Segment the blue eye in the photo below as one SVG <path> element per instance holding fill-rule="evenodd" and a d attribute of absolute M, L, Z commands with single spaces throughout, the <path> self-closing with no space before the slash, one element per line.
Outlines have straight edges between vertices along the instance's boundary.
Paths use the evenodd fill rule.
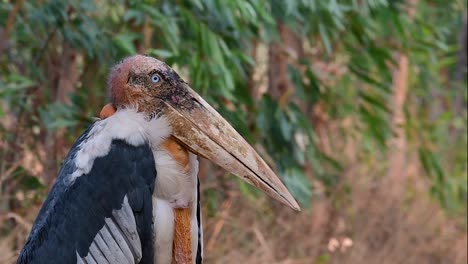
<path fill-rule="evenodd" d="M 154 83 L 159 83 L 161 81 L 161 77 L 157 74 L 153 74 L 151 77 L 151 81 Z"/>

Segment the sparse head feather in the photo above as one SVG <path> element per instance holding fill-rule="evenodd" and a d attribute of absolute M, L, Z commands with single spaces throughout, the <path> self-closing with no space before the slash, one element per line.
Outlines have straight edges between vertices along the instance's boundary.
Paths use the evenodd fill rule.
<path fill-rule="evenodd" d="M 131 94 L 132 92 L 127 85 L 130 75 L 140 75 L 147 74 L 152 71 L 163 72 L 170 70 L 173 71 L 165 63 L 149 56 L 141 55 L 134 55 L 124 59 L 112 68 L 108 80 L 108 87 L 112 104 L 116 107 L 132 104 L 135 94 Z"/>
<path fill-rule="evenodd" d="M 189 108 L 194 104 L 190 98 L 185 98 L 187 93 L 187 85 L 179 76 L 176 72 L 163 62 L 151 57 L 142 55 L 136 55 L 126 58 L 113 67 L 110 73 L 108 81 L 108 86 L 111 103 L 117 109 L 130 108 L 135 109 L 139 112 L 146 112 L 150 117 L 158 115 L 169 101 L 179 105 L 186 103 L 184 107 Z"/>

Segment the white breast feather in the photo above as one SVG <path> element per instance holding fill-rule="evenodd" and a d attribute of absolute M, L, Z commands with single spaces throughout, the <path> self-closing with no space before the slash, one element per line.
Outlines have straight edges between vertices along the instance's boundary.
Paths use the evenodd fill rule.
<path fill-rule="evenodd" d="M 172 248 L 174 236 L 173 232 L 174 228 L 174 207 L 181 207 L 191 206 L 191 222 L 192 256 L 195 264 L 198 244 L 198 224 L 196 215 L 197 211 L 197 177 L 199 168 L 198 163 L 197 156 L 191 153 L 189 155 L 190 169 L 189 173 L 184 173 L 182 168 L 164 150 L 153 151 L 157 169 L 156 187 L 153 196 L 153 214 L 155 226 L 155 238 L 156 242 L 155 259 L 155 263 L 164 264 L 172 264 Z"/>
<path fill-rule="evenodd" d="M 172 264 L 172 252 L 174 232 L 174 213 L 173 208 L 167 200 L 159 199 L 153 196 L 153 215 L 154 221 L 155 243 L 155 263 L 162 264 Z"/>
<path fill-rule="evenodd" d="M 168 122 L 164 117 L 160 117 L 147 120 L 144 114 L 135 111 L 131 109 L 123 109 L 117 111 L 115 114 L 103 120 L 97 121 L 89 133 L 87 138 L 78 146 L 79 150 L 76 155 L 75 160 L 76 169 L 69 179 L 71 183 L 79 176 L 89 173 L 96 158 L 105 156 L 109 153 L 112 140 L 117 139 L 125 140 L 129 144 L 135 146 L 139 146 L 148 142 L 153 146 L 159 146 L 162 141 L 170 135 L 171 129 Z"/>
<path fill-rule="evenodd" d="M 176 160 L 171 157 L 164 149 L 158 150 L 152 152 L 155 159 L 157 175 L 155 186 L 155 196 L 162 199 L 169 201 L 174 208 L 187 208 L 193 200 L 193 190 L 196 189 L 196 182 L 194 183 L 191 177 L 190 173 L 186 173 L 182 167 L 178 164 Z"/>

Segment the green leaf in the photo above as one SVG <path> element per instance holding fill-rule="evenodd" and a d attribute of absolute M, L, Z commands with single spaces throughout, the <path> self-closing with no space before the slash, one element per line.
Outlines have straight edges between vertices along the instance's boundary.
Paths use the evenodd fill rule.
<path fill-rule="evenodd" d="M 331 55 L 332 51 L 331 42 L 329 38 L 329 36 L 324 25 L 323 24 L 319 24 L 319 30 L 320 36 L 326 52 L 329 55 Z"/>
<path fill-rule="evenodd" d="M 5 81 L 0 81 L 0 96 L 4 96 L 13 94 L 18 93 L 22 91 L 35 85 L 37 84 L 32 80 L 24 76 L 16 74 L 11 74 L 6 77 Z"/>
<path fill-rule="evenodd" d="M 151 49 L 151 48 L 147 50 L 148 55 L 156 57 L 163 59 L 167 59 L 174 55 L 173 54 L 171 51 L 170 51 L 162 49 Z"/>
<path fill-rule="evenodd" d="M 135 40 L 140 38 L 140 35 L 135 33 L 123 33 L 125 34 L 120 34 L 114 37 L 114 41 L 117 46 L 125 53 L 128 54 L 136 54 L 137 52 L 134 43 Z"/>
<path fill-rule="evenodd" d="M 310 200 L 312 196 L 312 187 L 310 183 L 305 176 L 302 171 L 295 169 L 288 169 L 282 177 L 283 180 L 288 189 L 291 193 L 298 201 L 302 205 L 300 206 L 309 207 L 310 205 Z"/>
<path fill-rule="evenodd" d="M 24 188 L 22 189 L 31 190 L 37 190 L 44 189 L 45 187 L 39 180 L 37 177 L 31 176 L 26 176 L 21 178 L 20 185 Z"/>

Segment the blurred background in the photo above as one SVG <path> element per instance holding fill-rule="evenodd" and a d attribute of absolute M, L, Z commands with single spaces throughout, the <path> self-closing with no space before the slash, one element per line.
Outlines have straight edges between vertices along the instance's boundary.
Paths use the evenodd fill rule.
<path fill-rule="evenodd" d="M 148 54 L 165 61 L 177 71 L 249 141 L 278 173 L 302 206 L 304 211 L 297 213 L 275 202 L 202 159 L 200 174 L 202 193 L 206 263 L 280 263 L 284 264 L 371 263 L 467 263 L 467 3 L 463 0 L 302 0 L 292 1 L 270 0 L 213 0 L 75 1 L 53 0 L 25 1 L 0 0 L 0 263 L 14 263 L 42 203 L 69 148 L 107 102 L 106 79 L 110 67 L 124 57 L 136 53 Z"/>

